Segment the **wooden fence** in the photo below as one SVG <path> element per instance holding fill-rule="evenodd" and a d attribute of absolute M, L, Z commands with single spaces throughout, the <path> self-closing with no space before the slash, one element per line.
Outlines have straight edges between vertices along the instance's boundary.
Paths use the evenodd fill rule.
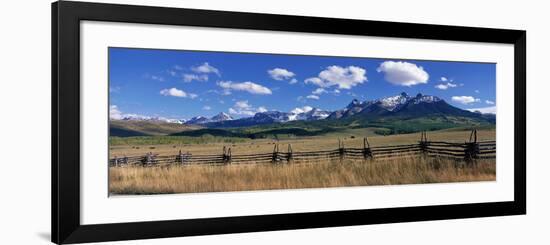
<path fill-rule="evenodd" d="M 342 160 L 346 159 L 359 160 L 365 160 L 388 159 L 392 158 L 416 156 L 449 158 L 470 163 L 475 162 L 476 159 L 492 159 L 496 158 L 496 141 L 477 141 L 477 130 L 472 130 L 469 141 L 464 143 L 458 143 L 438 141 L 429 141 L 426 132 L 422 132 L 420 141 L 415 144 L 408 144 L 389 146 L 379 146 L 371 147 L 367 138 L 363 139 L 363 148 L 346 148 L 342 140 L 338 140 L 338 148 L 334 150 L 329 150 L 302 152 L 293 152 L 291 144 L 288 143 L 286 151 L 279 150 L 279 144 L 275 144 L 273 152 L 268 153 L 233 155 L 230 147 L 223 147 L 222 154 L 202 155 L 193 155 L 188 152 L 184 153 L 180 150 L 178 155 L 172 155 L 160 156 L 151 152 L 144 156 L 124 157 L 115 157 L 109 160 L 109 166 L 125 166 L 130 165 L 153 166 L 172 164 L 188 165 L 205 164 L 240 164 L 271 163 L 312 162 L 327 160 Z"/>

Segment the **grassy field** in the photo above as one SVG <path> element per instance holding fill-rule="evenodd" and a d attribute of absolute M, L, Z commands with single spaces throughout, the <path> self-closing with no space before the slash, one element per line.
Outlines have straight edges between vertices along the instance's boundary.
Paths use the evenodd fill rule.
<path fill-rule="evenodd" d="M 185 193 L 284 189 L 356 186 L 459 182 L 484 181 L 494 181 L 496 172 L 495 160 L 479 160 L 475 166 L 460 164 L 453 160 L 433 158 L 410 157 L 391 160 L 366 161 L 353 161 L 298 164 L 264 164 L 213 166 L 179 166 L 157 167 L 112 167 L 109 172 L 110 190 L 111 195 L 138 194 Z"/>
<path fill-rule="evenodd" d="M 347 159 L 343 162 L 312 162 L 284 164 L 236 164 L 225 166 L 179 166 L 171 165 L 160 167 L 110 167 L 109 172 L 109 186 L 111 194 L 148 194 L 171 193 L 215 192 L 234 191 L 330 187 L 432 183 L 453 182 L 486 181 L 495 180 L 495 160 L 478 160 L 477 166 L 465 165 L 462 161 L 434 158 L 424 158 L 416 156 L 382 160 L 368 161 Z M 276 139 L 251 139 L 235 137 L 205 136 L 194 137 L 186 136 L 157 136 L 110 138 L 110 156 L 141 156 L 149 152 L 161 155 L 175 155 L 180 150 L 196 155 L 221 154 L 224 146 L 231 147 L 233 156 L 246 154 L 269 153 L 273 151 L 274 144 L 279 143 L 281 151 L 286 151 L 287 144 L 292 144 L 293 151 L 297 152 L 338 149 L 338 139 L 343 139 L 346 147 L 359 148 L 363 146 L 363 137 L 368 137 L 371 146 L 380 146 L 418 143 L 421 133 L 401 134 L 384 136 L 374 133 L 379 128 L 360 128 L 328 133 L 322 136 L 282 137 Z M 432 141 L 465 142 L 469 140 L 470 130 L 455 128 L 428 132 L 428 139 Z M 495 129 L 481 129 L 477 133 L 479 141 L 495 140 Z"/>
<path fill-rule="evenodd" d="M 363 137 L 368 137 L 371 146 L 395 145 L 417 143 L 420 139 L 420 133 L 403 134 L 383 136 L 375 134 L 376 128 L 362 128 L 360 129 L 350 129 L 335 133 L 331 133 L 321 136 L 291 137 L 281 137 L 277 140 L 273 139 L 253 139 L 226 137 L 203 136 L 199 137 L 179 136 L 150 136 L 140 137 L 110 138 L 110 157 L 119 156 L 134 156 L 143 155 L 148 152 L 152 152 L 161 155 L 176 155 L 180 149 L 184 152 L 189 152 L 195 155 L 216 154 L 221 154 L 223 146 L 231 147 L 233 155 L 261 153 L 268 153 L 273 151 L 273 147 L 275 143 L 280 144 L 280 149 L 285 151 L 288 144 L 292 144 L 294 152 L 303 151 L 330 150 L 338 148 L 338 139 L 343 139 L 346 147 L 362 147 L 363 143 Z M 468 129 L 448 129 L 428 132 L 428 139 L 434 141 L 463 142 L 468 141 L 470 133 Z M 483 129 L 478 131 L 478 140 L 495 140 L 495 129 Z"/>

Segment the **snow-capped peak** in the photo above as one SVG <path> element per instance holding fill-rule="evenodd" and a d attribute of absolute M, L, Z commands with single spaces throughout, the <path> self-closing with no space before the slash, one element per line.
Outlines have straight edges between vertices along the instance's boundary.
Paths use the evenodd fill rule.
<path fill-rule="evenodd" d="M 304 106 L 302 107 L 298 107 L 290 111 L 291 114 L 298 114 L 308 112 L 314 109 L 313 107 L 309 106 Z"/>
<path fill-rule="evenodd" d="M 378 101 L 382 107 L 390 111 L 393 111 L 400 106 L 405 104 L 411 98 L 407 93 L 403 92 L 401 94 L 380 99 Z"/>
<path fill-rule="evenodd" d="M 306 118 L 305 120 L 319 120 L 327 118 L 330 114 L 330 112 L 321 110 L 322 109 L 315 108 L 302 114 L 305 114 Z"/>
<path fill-rule="evenodd" d="M 424 95 L 420 94 L 414 97 L 409 96 L 405 91 L 397 95 L 391 96 L 369 101 L 362 102 L 354 98 L 349 105 L 345 108 L 345 112 L 346 112 L 348 116 L 355 114 L 372 105 L 376 105 L 389 111 L 397 111 L 401 108 L 408 103 L 412 103 L 416 104 L 423 103 L 429 103 L 441 101 L 441 99 L 435 96 Z"/>
<path fill-rule="evenodd" d="M 187 121 L 187 124 L 203 124 L 215 122 L 220 122 L 224 121 L 233 120 L 233 118 L 229 115 L 223 112 L 220 112 L 220 113 L 210 118 L 208 118 L 204 116 L 198 116 L 194 117 Z"/>
<path fill-rule="evenodd" d="M 173 123 L 177 124 L 181 124 L 185 123 L 185 119 L 176 119 L 161 117 L 154 117 L 141 115 L 133 114 L 128 114 L 119 120 L 130 121 L 141 121 L 160 122 Z"/>
<path fill-rule="evenodd" d="M 359 100 L 355 99 L 354 98 L 346 108 L 349 109 L 353 108 L 354 107 L 358 106 L 362 104 Z"/>
<path fill-rule="evenodd" d="M 413 103 L 416 104 L 423 103 L 421 102 L 427 103 L 431 103 L 440 101 L 442 100 L 438 97 L 429 95 L 423 95 L 419 93 L 413 100 Z"/>
<path fill-rule="evenodd" d="M 195 117 L 194 117 L 187 121 L 186 124 L 202 124 L 210 122 L 210 119 L 207 118 L 203 116 L 197 116 Z"/>
<path fill-rule="evenodd" d="M 330 114 L 330 112 L 322 110 L 318 108 L 314 108 L 309 106 L 305 106 L 301 108 L 296 108 L 289 113 L 288 114 L 288 121 L 303 120 L 319 120 L 327 118 Z"/>
<path fill-rule="evenodd" d="M 229 115 L 223 112 L 220 112 L 220 113 L 216 115 L 211 118 L 211 121 L 217 122 L 222 121 L 233 120 L 233 118 Z"/>

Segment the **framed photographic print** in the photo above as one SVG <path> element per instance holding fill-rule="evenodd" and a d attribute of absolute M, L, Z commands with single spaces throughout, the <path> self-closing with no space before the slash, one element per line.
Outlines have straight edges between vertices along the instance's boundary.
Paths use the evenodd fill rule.
<path fill-rule="evenodd" d="M 60 1 L 52 4 L 52 242 L 74 243 L 371 224 L 526 214 L 525 184 L 525 121 L 526 31 L 311 17 Z"/>

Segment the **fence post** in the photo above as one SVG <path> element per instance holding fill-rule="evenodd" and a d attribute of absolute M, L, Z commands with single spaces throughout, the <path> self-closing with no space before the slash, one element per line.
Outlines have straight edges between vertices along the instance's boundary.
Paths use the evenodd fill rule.
<path fill-rule="evenodd" d="M 143 161 L 144 165 L 148 165 L 150 160 L 149 152 L 148 154 L 147 152 L 144 158 L 144 163 Z"/>
<path fill-rule="evenodd" d="M 229 159 L 228 155 L 227 154 L 227 150 L 226 146 L 223 146 L 222 160 L 223 164 L 227 164 Z"/>
<path fill-rule="evenodd" d="M 153 164 L 153 163 L 155 159 L 153 158 L 155 158 L 153 154 L 151 153 L 153 152 L 150 152 L 146 154 L 144 158 L 144 164 L 148 166 Z"/>
<path fill-rule="evenodd" d="M 420 143 L 419 143 L 422 154 L 425 157 L 427 155 L 428 151 L 428 140 L 426 131 L 422 131 L 421 134 L 421 138 Z"/>
<path fill-rule="evenodd" d="M 477 142 L 477 131 L 478 130 L 474 129 L 471 132 L 469 142 L 467 143 L 464 151 L 465 155 L 465 161 L 469 164 L 477 164 L 476 159 L 478 159 L 479 149 L 479 145 Z"/>
<path fill-rule="evenodd" d="M 179 153 L 178 157 L 180 158 L 175 160 L 177 161 L 179 160 L 179 163 L 182 165 L 186 164 L 185 163 L 185 157 L 180 148 Z"/>
<path fill-rule="evenodd" d="M 338 150 L 341 163 L 345 157 L 345 148 L 343 140 L 339 139 L 338 140 L 339 146 Z"/>
<path fill-rule="evenodd" d="M 370 145 L 368 141 L 367 137 L 364 137 L 363 144 L 364 142 L 363 153 L 364 159 L 372 159 L 373 157 L 372 152 L 370 148 Z"/>
<path fill-rule="evenodd" d="M 227 164 L 231 164 L 232 158 L 231 147 L 229 147 L 227 153 Z"/>
<path fill-rule="evenodd" d="M 473 129 L 471 132 L 469 140 L 469 142 L 477 142 L 477 129 Z"/>
<path fill-rule="evenodd" d="M 272 157 L 272 163 L 276 163 L 277 161 L 278 152 L 279 148 L 277 143 L 276 145 L 275 143 L 273 152 Z"/>
<path fill-rule="evenodd" d="M 293 156 L 293 152 L 291 144 L 288 144 L 287 157 L 287 163 L 290 163 L 292 160 Z"/>

